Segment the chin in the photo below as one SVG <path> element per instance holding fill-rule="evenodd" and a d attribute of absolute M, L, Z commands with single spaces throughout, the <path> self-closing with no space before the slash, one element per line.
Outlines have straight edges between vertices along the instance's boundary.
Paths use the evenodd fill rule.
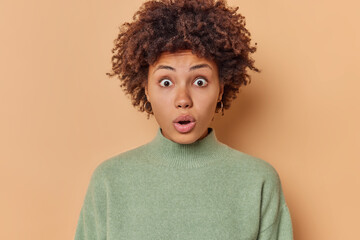
<path fill-rule="evenodd" d="M 197 140 L 186 140 L 188 139 L 184 140 L 182 139 L 178 141 L 177 140 L 174 142 L 181 144 L 190 144 L 195 142 Z"/>
<path fill-rule="evenodd" d="M 177 131 L 174 129 L 168 129 L 164 131 L 164 128 L 159 127 L 162 129 L 162 133 L 164 137 L 168 138 L 170 140 L 179 144 L 190 144 L 195 142 L 202 137 L 203 134 L 196 129 L 187 133 L 181 133 Z"/>
<path fill-rule="evenodd" d="M 201 137 L 199 136 L 195 136 L 195 135 L 190 133 L 188 134 L 182 134 L 178 133 L 177 136 L 173 136 L 175 137 L 171 140 L 173 141 L 180 144 L 189 144 L 193 143 L 199 139 Z"/>

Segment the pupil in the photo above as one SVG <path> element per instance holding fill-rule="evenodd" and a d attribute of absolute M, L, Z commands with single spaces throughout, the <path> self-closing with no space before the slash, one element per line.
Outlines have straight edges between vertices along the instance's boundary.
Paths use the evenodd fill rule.
<path fill-rule="evenodd" d="M 169 81 L 165 81 L 164 84 L 165 86 L 169 86 Z"/>
<path fill-rule="evenodd" d="M 198 85 L 201 86 L 203 85 L 202 81 L 198 81 Z"/>

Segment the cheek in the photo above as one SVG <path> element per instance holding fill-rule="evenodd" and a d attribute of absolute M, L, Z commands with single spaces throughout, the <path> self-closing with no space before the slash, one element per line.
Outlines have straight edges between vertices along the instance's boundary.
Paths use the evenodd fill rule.
<path fill-rule="evenodd" d="M 165 104 L 169 107 L 168 103 L 170 99 L 169 97 L 164 94 L 159 92 L 153 91 L 151 97 L 151 104 L 156 108 L 162 108 Z"/>
<path fill-rule="evenodd" d="M 215 111 L 217 101 L 217 97 L 218 97 L 216 93 L 211 93 L 213 92 L 199 95 L 197 95 L 196 103 L 197 101 L 196 107 L 198 111 L 206 113 L 210 115 Z"/>
<path fill-rule="evenodd" d="M 148 89 L 150 90 L 150 94 L 152 110 L 153 110 L 155 118 L 159 119 L 160 120 L 164 118 L 165 118 L 168 113 L 168 111 L 171 106 L 171 98 L 162 93 L 159 92 L 154 89 Z"/>

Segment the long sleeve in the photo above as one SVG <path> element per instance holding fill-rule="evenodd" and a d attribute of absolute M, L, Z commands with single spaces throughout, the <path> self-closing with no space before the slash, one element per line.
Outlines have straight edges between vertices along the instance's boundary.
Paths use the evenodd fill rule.
<path fill-rule="evenodd" d="M 93 240 L 91 239 L 101 240 L 106 239 L 106 220 L 107 210 L 106 187 L 105 182 L 102 176 L 100 168 L 96 168 L 91 178 L 90 182 L 84 201 L 83 205 L 81 209 L 77 227 L 75 236 L 75 240 Z"/>
<path fill-rule="evenodd" d="M 281 185 L 280 180 L 276 173 L 276 177 L 269 183 L 264 184 L 263 194 L 264 196 L 263 201 L 261 221 L 260 231 L 257 240 L 293 240 L 293 234 L 291 218 L 289 210 L 286 204 Z"/>
<path fill-rule="evenodd" d="M 261 231 L 259 235 L 258 240 L 292 240 L 293 238 L 292 226 L 289 211 L 286 205 L 283 205 L 280 210 L 277 220 L 273 224 L 262 231 Z"/>

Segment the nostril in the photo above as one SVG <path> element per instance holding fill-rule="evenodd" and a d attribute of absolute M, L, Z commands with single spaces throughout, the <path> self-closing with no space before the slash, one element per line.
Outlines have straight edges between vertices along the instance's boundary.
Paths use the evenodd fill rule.
<path fill-rule="evenodd" d="M 181 99 L 181 100 L 176 101 L 175 106 L 178 108 L 185 108 L 183 109 L 191 108 L 192 104 L 191 100 L 190 99 L 186 100 L 185 99 Z"/>
<path fill-rule="evenodd" d="M 188 104 L 184 105 L 180 105 L 182 104 L 178 105 L 178 107 L 188 108 L 190 106 Z"/>

